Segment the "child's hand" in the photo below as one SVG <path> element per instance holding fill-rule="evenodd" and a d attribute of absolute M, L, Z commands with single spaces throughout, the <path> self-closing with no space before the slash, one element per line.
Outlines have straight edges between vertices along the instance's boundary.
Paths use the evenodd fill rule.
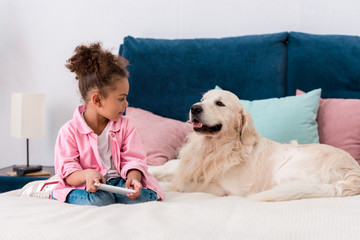
<path fill-rule="evenodd" d="M 133 193 L 127 193 L 127 195 L 130 199 L 134 199 L 138 198 L 141 193 L 142 186 L 141 181 L 142 174 L 140 171 L 136 170 L 130 170 L 127 175 L 127 179 L 125 185 L 126 188 L 134 189 L 137 192 Z"/>
<path fill-rule="evenodd" d="M 85 170 L 84 171 L 84 175 L 86 183 L 86 191 L 89 192 L 96 192 L 98 189 L 98 187 L 93 184 L 96 183 L 106 183 L 104 176 L 96 170 L 91 169 L 87 169 Z"/>

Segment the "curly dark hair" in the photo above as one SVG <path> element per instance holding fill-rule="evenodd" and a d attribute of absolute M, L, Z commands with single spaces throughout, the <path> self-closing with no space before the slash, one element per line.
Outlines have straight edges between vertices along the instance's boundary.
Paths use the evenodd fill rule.
<path fill-rule="evenodd" d="M 67 60 L 67 64 L 65 65 L 70 71 L 75 73 L 78 81 L 79 90 L 84 101 L 87 103 L 88 93 L 93 90 L 97 90 L 102 96 L 107 97 L 108 91 L 114 88 L 115 82 L 128 77 L 129 73 L 126 69 L 128 62 L 124 57 L 114 55 L 109 51 L 101 49 L 101 43 L 97 42 L 89 45 L 90 46 L 81 45 L 75 48 L 75 53 L 71 58 Z"/>

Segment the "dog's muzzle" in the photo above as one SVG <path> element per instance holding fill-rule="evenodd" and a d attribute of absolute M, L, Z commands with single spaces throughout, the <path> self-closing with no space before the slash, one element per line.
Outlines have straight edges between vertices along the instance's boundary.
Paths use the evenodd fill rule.
<path fill-rule="evenodd" d="M 211 126 L 209 126 L 203 123 L 202 120 L 202 115 L 204 111 L 203 110 L 202 106 L 198 104 L 195 104 L 191 107 L 190 112 L 191 112 L 190 121 L 192 122 L 194 131 L 202 133 L 215 133 L 220 131 L 222 127 L 222 124 L 218 124 Z"/>

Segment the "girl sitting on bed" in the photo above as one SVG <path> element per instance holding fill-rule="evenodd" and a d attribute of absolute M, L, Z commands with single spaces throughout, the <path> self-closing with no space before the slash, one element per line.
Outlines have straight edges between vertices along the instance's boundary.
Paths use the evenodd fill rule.
<path fill-rule="evenodd" d="M 73 204 L 101 206 L 116 203 L 138 203 L 162 199 L 164 194 L 155 178 L 148 172 L 146 159 L 141 142 L 133 125 L 123 114 L 128 104 L 126 98 L 129 91 L 128 73 L 126 69 L 128 62 L 124 58 L 114 55 L 110 52 L 102 49 L 100 43 L 94 43 L 88 46 L 82 45 L 75 48 L 75 53 L 67 62 L 66 66 L 70 71 L 75 73 L 81 95 L 85 104 L 78 107 L 73 114 L 73 119 L 69 121 L 60 129 L 55 147 L 55 172 L 60 180 L 53 192 L 53 199 Z M 125 196 L 100 190 L 94 185 L 101 183 L 134 189 L 136 193 L 129 193 Z"/>

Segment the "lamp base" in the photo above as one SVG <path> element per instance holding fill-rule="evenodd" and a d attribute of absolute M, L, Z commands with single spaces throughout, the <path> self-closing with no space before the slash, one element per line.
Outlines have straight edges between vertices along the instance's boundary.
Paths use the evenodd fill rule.
<path fill-rule="evenodd" d="M 43 170 L 41 165 L 16 165 L 14 166 L 13 167 L 13 171 L 15 171 L 18 176 L 22 176 L 26 174 L 27 173 L 35 172 Z"/>

